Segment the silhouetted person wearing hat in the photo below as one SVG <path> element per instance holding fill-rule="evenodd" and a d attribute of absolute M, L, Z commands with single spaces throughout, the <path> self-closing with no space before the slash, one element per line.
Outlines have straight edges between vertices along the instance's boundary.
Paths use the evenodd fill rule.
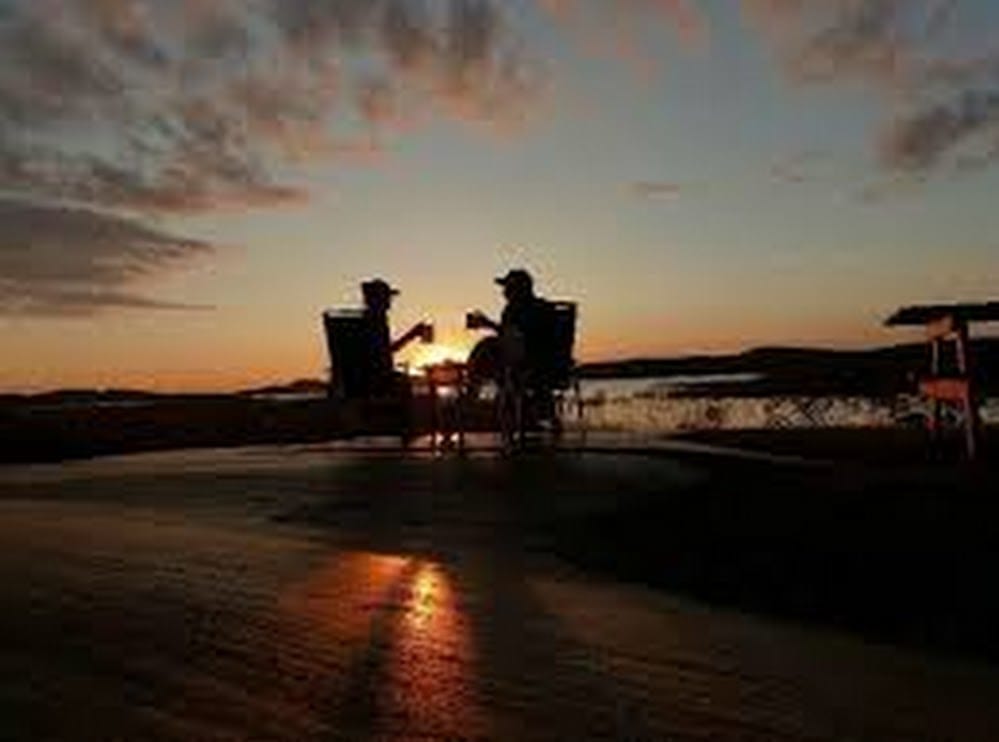
<path fill-rule="evenodd" d="M 525 269 L 513 269 L 503 276 L 495 279 L 495 283 L 502 287 L 506 303 L 499 322 L 494 321 L 480 311 L 470 313 L 465 321 L 469 329 L 490 329 L 496 332 L 496 336 L 483 339 L 473 349 L 468 361 L 473 381 L 483 382 L 489 379 L 501 383 L 503 374 L 513 374 L 520 385 L 537 388 L 543 386 L 543 379 L 538 378 L 536 372 L 544 367 L 546 355 L 550 350 L 547 346 L 552 315 L 551 303 L 535 294 L 533 278 Z"/>
<path fill-rule="evenodd" d="M 370 351 L 371 367 L 369 371 L 375 390 L 382 391 L 391 390 L 395 377 L 393 355 L 417 339 L 429 343 L 432 339 L 433 327 L 428 323 L 420 322 L 394 341 L 391 340 L 388 315 L 393 299 L 400 292 L 381 278 L 362 282 L 361 287 L 364 306 L 364 317 L 366 321 L 371 345 Z"/>
<path fill-rule="evenodd" d="M 323 322 L 330 360 L 330 396 L 345 404 L 346 419 L 353 420 L 351 424 L 365 430 L 397 430 L 406 442 L 413 432 L 412 397 L 411 381 L 407 375 L 395 370 L 392 355 L 419 338 L 425 342 L 433 341 L 433 327 L 427 323 L 420 322 L 396 340 L 391 339 L 388 317 L 393 298 L 399 293 L 382 279 L 373 279 L 361 283 L 363 309 L 329 310 L 323 313 Z"/>

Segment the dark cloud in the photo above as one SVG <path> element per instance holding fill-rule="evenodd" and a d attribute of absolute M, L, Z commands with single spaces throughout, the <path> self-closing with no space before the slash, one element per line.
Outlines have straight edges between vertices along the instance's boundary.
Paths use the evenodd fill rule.
<path fill-rule="evenodd" d="M 994 101 L 999 92 L 999 44 L 994 33 L 968 39 L 969 11 L 976 10 L 971 0 L 740 0 L 739 5 L 752 27 L 774 51 L 776 61 L 786 79 L 795 86 L 848 85 L 876 95 L 883 108 L 883 124 L 872 138 L 876 161 L 890 181 L 896 177 L 925 177 L 948 168 L 959 171 L 987 166 L 998 160 Z M 619 35 L 622 28 L 647 30 L 646 14 L 653 10 L 669 20 L 671 26 L 691 40 L 709 37 L 707 19 L 695 4 L 665 0 L 621 0 L 600 16 L 604 35 Z M 541 5 L 563 23 L 580 25 L 593 18 L 593 0 L 542 0 Z M 799 157 L 778 162 L 770 174 L 778 181 L 797 183 L 810 179 Z M 626 36 L 623 49 L 633 57 L 641 56 L 632 39 Z M 671 191 L 635 187 L 641 195 L 672 195 Z"/>
<path fill-rule="evenodd" d="M 978 154 L 966 153 L 955 161 L 959 166 L 976 160 L 983 164 L 996 158 L 999 141 L 999 88 L 992 91 L 966 91 L 951 103 L 943 103 L 910 116 L 897 119 L 886 129 L 881 142 L 880 155 L 885 165 L 892 169 L 920 172 L 932 169 L 942 157 L 963 146 L 976 146 Z"/>
<path fill-rule="evenodd" d="M 172 308 L 176 305 L 135 294 L 132 287 L 209 250 L 209 245 L 172 236 L 136 220 L 162 215 L 279 205 L 308 198 L 296 174 L 320 161 L 377 150 L 387 132 L 431 116 L 446 116 L 500 128 L 522 120 L 537 92 L 541 75 L 524 57 L 508 27 L 508 4 L 495 0 L 0 0 L 0 313 L 43 314 L 87 313 L 104 308 Z"/>
<path fill-rule="evenodd" d="M 639 181 L 631 184 L 631 192 L 636 196 L 648 199 L 673 199 L 678 197 L 682 191 L 682 186 L 676 183 L 661 181 Z"/>
<path fill-rule="evenodd" d="M 540 79 L 507 32 L 505 5 L 495 0 L 450 0 L 432 4 L 414 0 L 214 0 L 57 0 L 49 3 L 22 0 L 0 15 L 0 191 L 31 197 L 67 199 L 104 208 L 179 211 L 197 211 L 235 204 L 279 203 L 307 195 L 282 178 L 295 166 L 356 149 L 358 141 L 416 114 L 454 116 L 499 127 L 524 116 Z M 338 131 L 337 122 L 359 118 L 365 124 L 359 132 Z"/>
<path fill-rule="evenodd" d="M 164 301 L 119 291 L 90 289 L 69 289 L 54 287 L 28 288 L 16 285 L 8 286 L 5 279 L 0 279 L 0 314 L 10 317 L 47 318 L 69 318 L 88 317 L 111 310 L 141 310 L 196 311 L 214 309 L 209 306 L 194 305 Z"/>
<path fill-rule="evenodd" d="M 0 314 L 45 315 L 89 314 L 101 309 L 116 308 L 180 308 L 184 305 L 156 300 L 134 292 L 134 288 L 166 271 L 184 266 L 196 258 L 210 254 L 213 248 L 206 243 L 177 237 L 132 220 L 87 209 L 40 205 L 16 200 L 0 199 L 0 224 L 4 225 L 0 238 Z"/>
<path fill-rule="evenodd" d="M 704 47 L 710 35 L 710 26 L 704 11 L 692 0 L 619 0 L 613 3 L 608 3 L 601 0 L 538 0 L 538 5 L 552 17 L 564 24 L 576 24 L 589 21 L 600 25 L 603 34 L 611 34 L 613 44 L 624 44 L 629 55 L 638 51 L 636 46 L 641 44 L 639 37 L 643 35 L 643 31 L 658 24 L 670 29 L 683 44 L 689 47 Z"/>
<path fill-rule="evenodd" d="M 771 177 L 776 183 L 796 185 L 812 182 L 822 179 L 827 173 L 823 173 L 823 165 L 828 163 L 830 156 L 827 151 L 808 149 L 793 154 L 774 163 L 771 168 Z"/>
<path fill-rule="evenodd" d="M 136 221 L 157 215 L 276 205 L 308 198 L 295 174 L 322 161 L 376 151 L 390 133 L 434 117 L 448 117 L 500 129 L 520 124 L 545 85 L 544 72 L 523 49 L 515 32 L 513 3 L 499 0 L 0 0 L 0 269 L 0 312 L 86 312 L 103 307 L 172 307 L 134 292 L 132 287 L 211 249 L 206 244 L 178 238 Z M 740 0 L 743 8 L 774 46 L 783 70 L 798 84 L 863 84 L 884 94 L 886 124 L 878 139 L 878 159 L 888 174 L 921 178 L 949 163 L 960 169 L 990 165 L 999 150 L 999 49 L 965 49 L 957 56 L 938 44 L 962 17 L 962 0 Z M 564 24 L 581 24 L 625 47 L 641 46 L 653 19 L 689 45 L 705 45 L 710 35 L 706 17 L 691 0 L 536 0 L 536 4 Z M 669 199 L 681 193 L 675 183 L 633 183 L 636 196 Z M 797 182 L 804 162 L 794 161 L 773 171 L 775 178 Z"/>
<path fill-rule="evenodd" d="M 892 98 L 921 95 L 934 85 L 944 82 L 948 71 L 953 75 L 960 69 L 970 72 L 969 60 L 957 59 L 938 41 L 956 26 L 966 2 L 959 0 L 742 0 L 743 9 L 755 28 L 774 45 L 779 63 L 789 80 L 802 85 L 851 83 L 872 88 Z"/>
<path fill-rule="evenodd" d="M 9 0 L 0 7 L 0 192 L 72 201 L 101 208 L 179 212 L 245 205 L 278 204 L 308 197 L 293 179 L 298 166 L 378 147 L 386 134 L 434 115 L 504 127 L 522 122 L 545 79 L 518 42 L 510 3 L 492 0 Z M 938 122 L 949 129 L 923 139 L 947 148 L 959 143 L 948 131 L 974 137 L 973 117 L 939 113 L 966 93 L 981 96 L 998 87 L 999 50 L 978 50 L 958 59 L 934 45 L 961 19 L 962 0 L 741 0 L 741 6 L 778 50 L 779 61 L 789 78 L 800 84 L 862 83 L 888 93 L 891 116 L 881 141 L 909 141 L 907 133 Z M 655 18 L 689 44 L 704 44 L 710 34 L 707 16 L 691 0 L 626 0 L 612 5 L 593 0 L 536 0 L 536 5 L 565 24 L 586 24 L 626 47 L 638 45 Z M 892 158 L 890 145 L 886 166 L 940 163 L 943 157 Z M 906 102 L 904 116 L 897 113 L 899 100 Z"/>
<path fill-rule="evenodd" d="M 787 61 L 789 71 L 794 78 L 803 82 L 822 82 L 852 79 L 890 85 L 898 83 L 904 74 L 911 48 L 904 31 L 913 3 L 909 0 L 869 0 L 865 2 L 828 2 L 828 19 Z"/>
<path fill-rule="evenodd" d="M 787 77 L 800 84 L 860 84 L 882 93 L 886 119 L 876 138 L 878 161 L 890 176 L 923 178 L 942 168 L 956 170 L 985 166 L 996 161 L 999 84 L 999 52 L 994 35 L 979 44 L 962 44 L 959 51 L 939 40 L 958 27 L 971 4 L 964 0 L 744 0 L 744 8 L 763 33 L 774 42 Z"/>

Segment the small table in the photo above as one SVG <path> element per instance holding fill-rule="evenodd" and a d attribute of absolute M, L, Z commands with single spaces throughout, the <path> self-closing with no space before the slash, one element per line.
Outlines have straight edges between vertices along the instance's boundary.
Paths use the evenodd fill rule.
<path fill-rule="evenodd" d="M 969 327 L 972 323 L 999 321 L 999 302 L 987 302 L 978 304 L 920 305 L 899 309 L 885 322 L 889 326 L 924 326 L 931 349 L 930 375 L 920 380 L 919 386 L 921 394 L 932 401 L 933 413 L 928 425 L 935 441 L 939 439 L 942 426 L 942 404 L 958 404 L 964 412 L 964 431 L 968 458 L 974 460 L 979 455 L 981 423 L 979 415 L 976 379 Z M 956 357 L 955 369 L 945 371 L 943 365 L 944 343 L 953 343 Z"/>
<path fill-rule="evenodd" d="M 449 447 L 456 435 L 458 450 L 463 451 L 465 447 L 465 399 L 468 387 L 468 366 L 464 363 L 447 361 L 442 363 L 430 365 L 424 368 L 426 382 L 429 387 L 432 409 L 432 423 L 431 444 L 435 449 L 439 447 Z"/>

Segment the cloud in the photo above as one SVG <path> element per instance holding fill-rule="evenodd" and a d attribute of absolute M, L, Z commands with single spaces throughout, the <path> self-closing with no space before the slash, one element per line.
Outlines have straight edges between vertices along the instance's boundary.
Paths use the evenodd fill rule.
<path fill-rule="evenodd" d="M 204 242 L 180 238 L 129 219 L 87 209 L 50 206 L 9 199 L 0 199 L 0 224 L 4 225 L 0 239 L 0 315 L 86 315 L 108 308 L 150 308 L 169 309 L 192 308 L 185 305 L 151 298 L 134 292 L 134 288 L 163 273 L 186 265 L 213 252 L 212 246 Z"/>
<path fill-rule="evenodd" d="M 523 125 L 547 85 L 544 66 L 525 49 L 514 28 L 516 10 L 499 0 L 7 0 L 0 15 L 0 193 L 115 210 L 180 213 L 281 204 L 309 198 L 296 174 L 320 162 L 378 151 L 387 136 L 435 117 L 446 117 L 501 130 Z M 595 0 L 534 0 L 541 11 L 564 21 L 587 13 L 604 29 L 608 17 L 626 45 L 634 45 L 649 22 L 658 22 L 688 46 L 704 45 L 710 30 L 705 18 L 691 0 L 632 0 L 611 4 Z"/>
<path fill-rule="evenodd" d="M 884 120 L 874 139 L 877 162 L 890 177 L 900 176 L 922 178 L 942 169 L 960 170 L 993 164 L 999 144 L 999 50 L 991 39 L 977 44 L 967 38 L 956 53 L 954 44 L 943 43 L 948 33 L 957 30 L 969 3 L 954 0 L 742 0 L 745 13 L 755 27 L 774 44 L 781 67 L 787 77 L 797 85 L 850 84 L 863 86 L 880 94 L 883 106 Z"/>
<path fill-rule="evenodd" d="M 801 20 L 809 30 L 804 41 L 788 53 L 784 60 L 786 72 L 798 83 L 840 82 L 845 80 L 875 83 L 892 87 L 900 82 L 909 63 L 910 44 L 904 33 L 905 23 L 914 3 L 909 0 L 826 0 L 823 11 L 818 11 L 815 3 L 797 12 L 805 14 Z"/>
<path fill-rule="evenodd" d="M 776 183 L 797 185 L 822 179 L 825 174 L 822 167 L 830 158 L 829 152 L 812 149 L 806 149 L 779 160 L 772 165 L 770 175 Z"/>
<path fill-rule="evenodd" d="M 0 0 L 0 224 L 0 314 L 85 314 L 108 308 L 177 308 L 174 304 L 135 294 L 131 287 L 210 251 L 210 245 L 174 236 L 142 222 L 153 217 L 276 206 L 309 198 L 304 170 L 323 162 L 376 154 L 388 134 L 434 117 L 449 117 L 482 127 L 504 129 L 524 122 L 544 86 L 544 74 L 527 56 L 509 27 L 509 5 L 497 0 L 109 0 Z"/>
<path fill-rule="evenodd" d="M 295 174 L 319 162 L 378 151 L 388 135 L 440 116 L 500 129 L 519 126 L 530 116 L 547 83 L 543 65 L 525 49 L 515 30 L 516 11 L 500 0 L 6 0 L 0 13 L 0 192 L 111 209 L 177 213 L 284 204 L 309 197 Z M 894 155 L 934 122 L 962 134 L 956 139 L 945 131 L 921 139 L 948 148 L 975 134 L 977 119 L 955 110 L 965 95 L 988 96 L 999 78 L 999 50 L 980 49 L 956 56 L 937 43 L 962 20 L 962 0 L 739 0 L 745 16 L 772 45 L 787 78 L 798 85 L 861 84 L 885 93 L 887 117 L 878 141 L 879 161 L 886 167 L 932 166 L 945 157 Z M 646 70 L 651 62 L 650 33 L 662 28 L 688 48 L 706 47 L 711 35 L 709 19 L 693 0 L 535 0 L 532 5 L 564 27 L 585 28 Z"/>
<path fill-rule="evenodd" d="M 174 307 L 134 292 L 133 287 L 211 250 L 210 246 L 171 235 L 142 222 L 157 216 L 276 206 L 309 198 L 304 172 L 320 163 L 377 154 L 392 135 L 438 117 L 501 131 L 520 126 L 535 112 L 548 82 L 544 65 L 516 34 L 519 7 L 501 0 L 0 0 L 0 214 L 7 230 L 0 240 L 0 312 L 86 312 L 109 307 Z M 919 179 L 948 166 L 960 170 L 992 165 L 999 157 L 999 49 L 944 43 L 963 18 L 962 0 L 739 0 L 746 18 L 774 49 L 776 61 L 793 85 L 853 85 L 876 91 L 884 109 L 883 125 L 875 140 L 876 161 L 888 176 Z M 691 0 L 535 0 L 530 4 L 565 29 L 585 29 L 638 65 L 649 62 L 657 28 L 687 49 L 705 48 L 712 32 L 701 5 Z M 679 184 L 641 181 L 630 188 L 640 198 L 672 199 L 681 193 Z M 773 178 L 800 183 L 808 161 L 794 159 L 774 168 Z"/>
<path fill-rule="evenodd" d="M 927 81 L 926 68 L 946 59 L 933 44 L 954 26 L 959 16 L 961 0 L 742 0 L 743 11 L 751 26 L 773 45 L 780 66 L 788 79 L 800 85 L 853 83 L 869 87 L 892 96 L 914 92 Z"/>
<path fill-rule="evenodd" d="M 193 213 L 233 205 L 278 204 L 308 196 L 289 176 L 299 166 L 357 151 L 361 144 L 400 121 L 440 115 L 496 127 L 523 119 L 542 83 L 542 75 L 529 63 L 507 29 L 505 4 L 492 0 L 453 0 L 429 4 L 413 0 L 253 0 L 20 0 L 0 15 L 0 191 L 32 198 L 52 198 L 105 208 Z M 342 122 L 360 120 L 360 131 L 350 131 Z"/>
<path fill-rule="evenodd" d="M 664 15 L 677 32 L 680 39 L 690 47 L 700 48 L 706 45 L 710 36 L 708 21 L 704 16 L 690 0 L 653 0 L 652 5 Z"/>
<path fill-rule="evenodd" d="M 661 181 L 639 181 L 632 184 L 630 189 L 633 194 L 639 197 L 647 199 L 656 199 L 671 200 L 679 197 L 682 191 L 682 186 L 676 183 Z"/>
<path fill-rule="evenodd" d="M 614 3 L 603 0 L 537 0 L 537 5 L 560 26 L 581 37 L 583 46 L 592 51 L 611 55 L 633 67 L 644 76 L 651 76 L 660 62 L 663 48 L 653 36 L 658 31 L 666 31 L 688 51 L 706 49 L 710 40 L 710 24 L 702 9 L 692 0 L 620 0 Z"/>
<path fill-rule="evenodd" d="M 643 21 L 650 19 L 664 22 L 666 27 L 671 29 L 681 41 L 692 46 L 702 46 L 710 35 L 709 22 L 693 0 L 621 0 L 615 3 L 607 3 L 600 0 L 537 0 L 538 7 L 563 24 L 579 22 L 588 17 L 606 21 L 608 17 L 619 23 L 631 16 Z"/>
<path fill-rule="evenodd" d="M 919 172 L 931 170 L 943 156 L 964 145 L 974 145 L 977 139 L 980 155 L 969 154 L 957 159 L 966 166 L 976 159 L 982 164 L 999 159 L 999 88 L 988 91 L 967 91 L 951 102 L 939 104 L 910 116 L 897 119 L 883 132 L 880 149 L 881 161 L 891 169 Z"/>

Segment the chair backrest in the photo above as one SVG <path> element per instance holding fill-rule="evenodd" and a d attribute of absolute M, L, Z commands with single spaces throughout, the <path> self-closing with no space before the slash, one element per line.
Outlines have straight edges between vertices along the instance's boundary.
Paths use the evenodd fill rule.
<path fill-rule="evenodd" d="M 380 349 L 374 335 L 374 329 L 362 310 L 332 310 L 323 313 L 323 322 L 330 363 L 330 394 L 340 398 L 352 399 L 370 396 L 382 381 L 378 376 L 383 368 L 391 368 L 391 359 L 377 358 L 373 355 L 388 349 Z"/>
<path fill-rule="evenodd" d="M 549 301 L 548 306 L 550 313 L 548 327 L 550 333 L 546 366 L 544 370 L 545 380 L 552 388 L 561 389 L 567 388 L 571 383 L 572 373 L 575 365 L 574 348 L 578 308 L 576 303 L 565 301 Z"/>

